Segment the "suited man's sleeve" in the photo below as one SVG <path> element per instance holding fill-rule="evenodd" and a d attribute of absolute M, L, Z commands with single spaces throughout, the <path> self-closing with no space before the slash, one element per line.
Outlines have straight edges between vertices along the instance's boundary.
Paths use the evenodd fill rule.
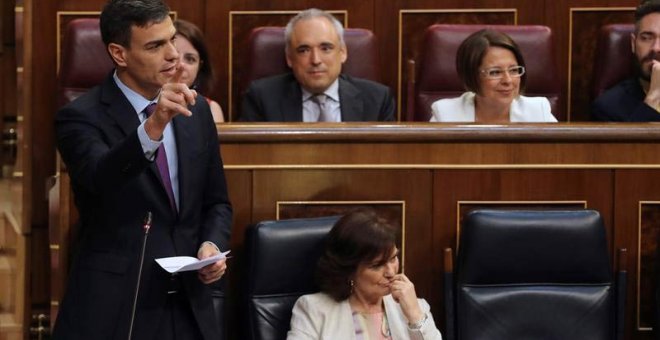
<path fill-rule="evenodd" d="M 117 190 L 138 175 L 151 163 L 146 159 L 137 134 L 137 129 L 114 145 L 109 145 L 102 132 L 104 123 L 95 120 L 93 115 L 89 114 L 74 106 L 66 106 L 56 114 L 55 129 L 58 149 L 67 167 L 72 179 L 76 185 L 93 194 L 100 195 Z"/>
<path fill-rule="evenodd" d="M 266 119 L 264 111 L 264 107 L 261 95 L 261 91 L 252 83 L 249 87 L 243 97 L 241 108 L 240 117 L 240 121 L 251 122 L 262 122 L 266 121 Z"/>
<path fill-rule="evenodd" d="M 200 243 L 206 241 L 211 241 L 222 250 L 229 250 L 229 240 L 231 231 L 232 217 L 232 207 L 229 200 L 227 189 L 226 179 L 223 167 L 223 162 L 220 153 L 219 143 L 215 126 L 209 109 L 205 114 L 206 117 L 203 121 L 203 131 L 207 137 L 207 152 L 209 156 L 206 175 L 207 180 L 203 194 L 203 205 L 202 209 L 203 217 L 203 222 Z"/>
<path fill-rule="evenodd" d="M 396 121 L 395 112 L 395 104 L 394 99 L 389 88 L 388 88 L 384 97 L 379 113 L 379 121 Z"/>

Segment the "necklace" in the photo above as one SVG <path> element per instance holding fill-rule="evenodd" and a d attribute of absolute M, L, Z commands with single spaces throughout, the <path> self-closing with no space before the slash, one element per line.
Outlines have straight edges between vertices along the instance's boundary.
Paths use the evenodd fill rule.
<path fill-rule="evenodd" d="M 381 333 L 384 337 L 389 338 L 391 338 L 391 331 L 389 325 L 388 319 L 386 314 L 383 310 L 383 313 L 381 327 Z"/>

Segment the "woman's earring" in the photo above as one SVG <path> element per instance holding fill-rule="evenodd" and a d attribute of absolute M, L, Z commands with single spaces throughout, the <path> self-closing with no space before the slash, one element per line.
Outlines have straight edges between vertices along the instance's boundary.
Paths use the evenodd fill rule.
<path fill-rule="evenodd" d="M 353 294 L 354 290 L 354 282 L 353 280 L 349 280 L 350 288 L 350 293 Z"/>

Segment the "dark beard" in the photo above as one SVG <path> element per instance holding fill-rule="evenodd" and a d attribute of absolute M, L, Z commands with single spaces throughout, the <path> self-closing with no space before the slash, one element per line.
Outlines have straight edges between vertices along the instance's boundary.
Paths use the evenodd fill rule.
<path fill-rule="evenodd" d="M 642 63 L 639 59 L 635 58 L 633 63 L 634 65 L 634 70 L 636 75 L 640 78 L 646 81 L 650 81 L 650 74 L 646 74 L 643 69 L 642 64 Z"/>
<path fill-rule="evenodd" d="M 639 78 L 643 79 L 650 82 L 651 76 L 652 68 L 650 69 L 648 75 L 644 70 L 642 64 L 645 62 L 653 60 L 660 61 L 660 54 L 657 54 L 652 51 L 650 52 L 640 60 L 637 58 L 635 58 L 634 65 L 635 71 Z"/>

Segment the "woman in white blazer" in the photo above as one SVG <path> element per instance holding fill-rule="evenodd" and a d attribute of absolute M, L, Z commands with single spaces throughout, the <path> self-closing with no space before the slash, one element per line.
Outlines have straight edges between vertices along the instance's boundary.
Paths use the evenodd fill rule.
<path fill-rule="evenodd" d="M 332 229 L 327 237 L 324 252 L 319 261 L 317 277 L 322 292 L 301 296 L 294 306 L 288 340 L 317 339 L 368 340 L 380 339 L 412 340 L 442 340 L 441 334 L 435 325 L 428 303 L 424 300 L 417 298 L 413 284 L 405 275 L 399 272 L 398 250 L 396 246 L 396 228 L 387 220 L 378 216 L 372 209 L 360 209 L 352 212 L 341 218 Z"/>
<path fill-rule="evenodd" d="M 467 122 L 490 123 L 528 122 L 558 122 L 551 113 L 549 101 L 544 97 L 527 97 L 520 95 L 526 84 L 525 63 L 517 44 L 506 34 L 494 30 L 484 29 L 474 33 L 464 40 L 457 51 L 456 66 L 458 74 L 468 91 L 458 98 L 442 99 L 433 103 L 431 122 Z"/>

